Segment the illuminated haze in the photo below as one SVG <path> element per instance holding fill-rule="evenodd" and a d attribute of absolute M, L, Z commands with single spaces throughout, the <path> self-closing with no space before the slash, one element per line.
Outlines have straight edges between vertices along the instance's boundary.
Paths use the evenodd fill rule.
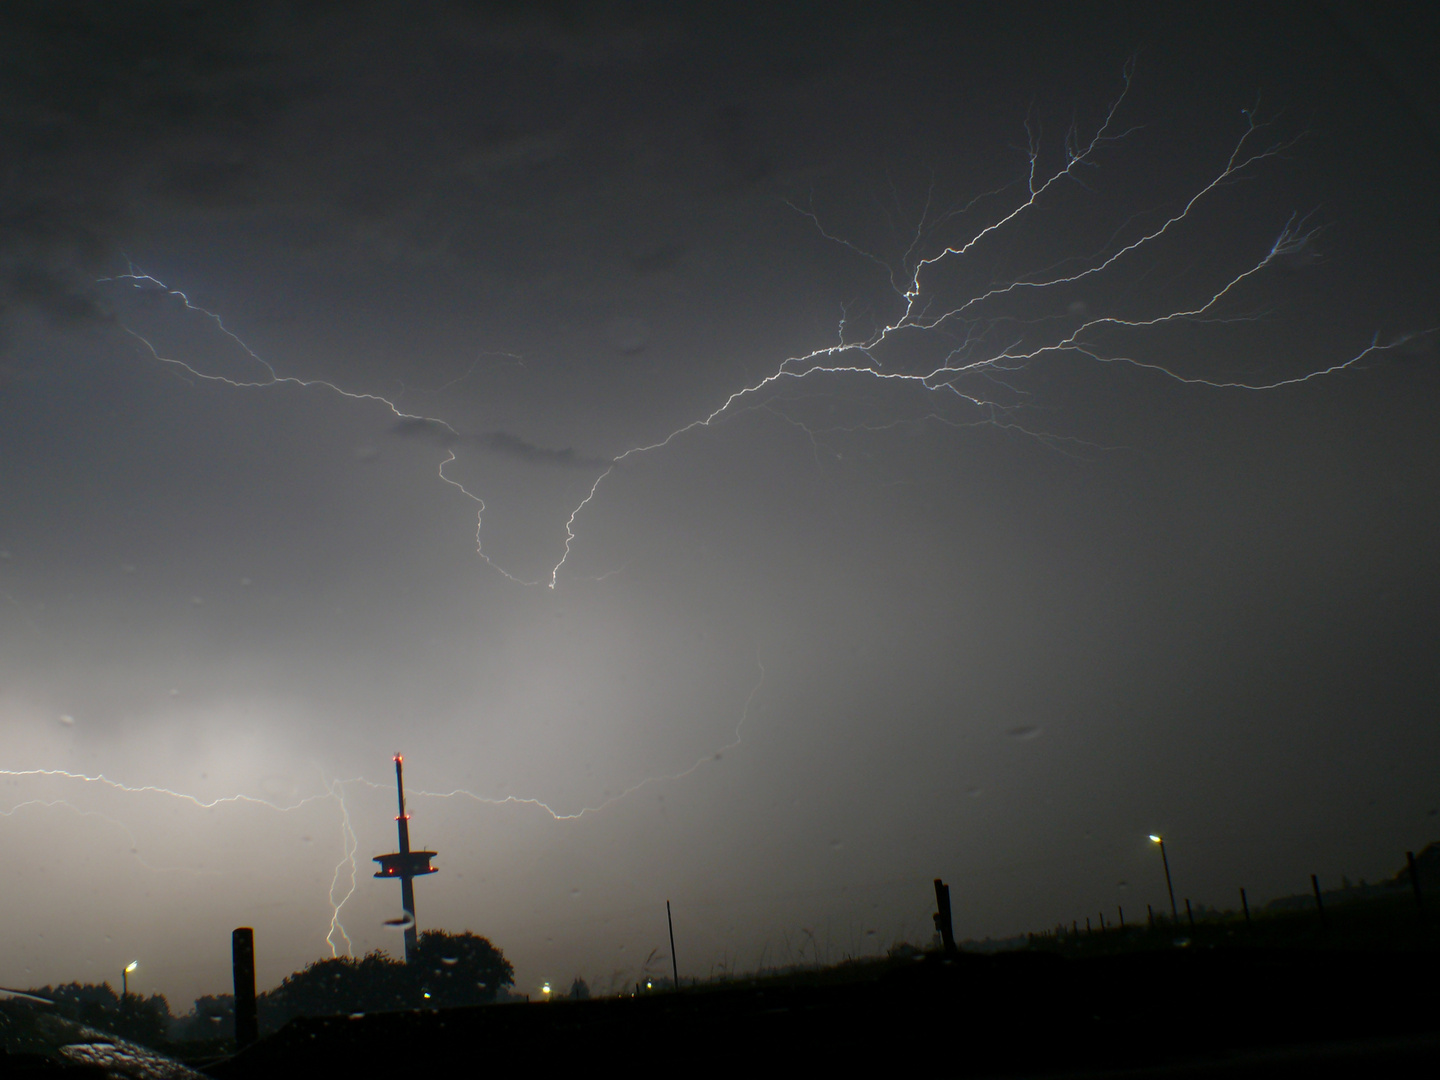
<path fill-rule="evenodd" d="M 414 840 L 441 853 L 416 890 L 420 925 L 485 933 L 515 962 L 520 991 L 581 974 L 602 991 L 665 968 L 664 900 L 673 901 L 681 975 L 880 952 L 898 940 L 929 941 L 930 878 L 950 880 L 960 934 L 1005 936 L 1164 897 L 1149 831 L 1165 832 L 1180 894 L 1213 906 L 1300 890 L 1309 874 L 1378 878 L 1440 832 L 1436 811 L 1437 467 L 1435 105 L 1407 36 L 1344 5 L 1280 5 L 1227 14 L 978 6 L 944 17 L 921 7 L 718 6 L 683 19 L 664 7 L 350 6 L 331 12 L 18 4 L 4 12 L 3 353 L 0 357 L 0 831 L 5 847 L 0 985 L 110 979 L 138 958 L 132 989 L 167 993 L 175 1010 L 228 985 L 228 930 L 254 925 L 262 986 L 322 955 L 397 948 L 398 890 L 372 879 L 369 859 L 394 845 L 390 754 L 406 753 Z M 836 355 L 899 321 L 915 268 L 1026 203 L 1030 146 L 1042 181 L 1088 145 L 1124 93 L 1105 138 L 1008 226 L 926 270 L 915 312 L 928 319 L 991 287 L 1074 275 L 1158 229 L 1223 172 L 1233 152 L 1265 155 L 1209 191 L 1164 234 L 1102 272 Z M 1029 352 L 1098 318 L 1139 319 L 1204 308 L 1142 332 L 1100 323 L 1083 344 L 920 382 L 877 378 Z M 779 379 L 658 449 L 611 461 L 710 416 L 739 390 L 820 362 L 872 370 Z"/>

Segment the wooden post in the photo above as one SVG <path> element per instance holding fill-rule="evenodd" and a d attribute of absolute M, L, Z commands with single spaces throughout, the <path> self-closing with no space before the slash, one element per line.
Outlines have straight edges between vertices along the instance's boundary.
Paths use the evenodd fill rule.
<path fill-rule="evenodd" d="M 1119 918 L 1119 928 L 1123 931 L 1125 928 L 1125 924 L 1123 912 L 1123 906 L 1116 905 L 1117 907 Z"/>
<path fill-rule="evenodd" d="M 1187 912 L 1187 918 L 1191 932 L 1193 933 L 1195 929 L 1195 922 L 1191 907 L 1190 899 L 1188 897 L 1184 899 Z"/>
<path fill-rule="evenodd" d="M 671 907 L 670 900 L 667 899 L 666 903 L 667 915 L 667 924 L 669 931 L 670 946 L 671 950 L 673 983 L 674 989 L 678 991 L 679 987 L 678 974 L 678 964 L 675 953 L 674 937 L 673 932 L 673 921 L 671 915 Z"/>
<path fill-rule="evenodd" d="M 1406 854 L 1410 880 L 1417 907 L 1417 912 L 1423 921 L 1424 915 L 1423 900 L 1414 853 L 1408 850 Z"/>
<path fill-rule="evenodd" d="M 258 1021 L 256 997 L 253 928 L 241 927 L 232 932 L 232 968 L 234 992 L 235 1038 L 237 1049 L 243 1049 L 256 1041 L 258 1037 Z"/>
<path fill-rule="evenodd" d="M 1326 920 L 1322 897 L 1317 875 L 1313 874 L 1311 876 L 1312 888 L 1316 904 L 1322 932 L 1326 930 Z"/>
<path fill-rule="evenodd" d="M 959 953 L 954 939 L 949 887 L 939 878 L 935 878 L 934 885 L 938 912 L 934 916 L 936 928 L 940 933 L 945 954 L 950 957 Z"/>
<path fill-rule="evenodd" d="M 1245 888 L 1241 887 L 1240 892 L 1245 921 L 1247 929 L 1251 926 L 1251 917 Z"/>

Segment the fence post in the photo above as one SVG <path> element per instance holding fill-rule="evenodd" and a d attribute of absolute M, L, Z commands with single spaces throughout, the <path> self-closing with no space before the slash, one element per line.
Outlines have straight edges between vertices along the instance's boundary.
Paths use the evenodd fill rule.
<path fill-rule="evenodd" d="M 237 1049 L 243 1049 L 256 1041 L 258 1037 L 258 1018 L 255 985 L 255 970 L 253 928 L 241 927 L 232 932 L 232 969 L 234 992 L 235 1037 Z"/>
<path fill-rule="evenodd" d="M 949 888 L 940 878 L 935 878 L 934 884 L 937 906 L 935 917 L 936 928 L 940 932 L 945 955 L 950 956 L 958 955 L 958 948 L 954 940 Z"/>

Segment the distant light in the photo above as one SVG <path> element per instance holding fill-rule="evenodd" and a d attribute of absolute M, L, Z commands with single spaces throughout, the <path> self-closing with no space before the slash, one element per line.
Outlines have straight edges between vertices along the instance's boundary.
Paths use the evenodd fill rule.
<path fill-rule="evenodd" d="M 135 971 L 138 967 L 138 961 L 132 961 L 123 969 L 127 974 Z"/>
<path fill-rule="evenodd" d="M 1162 841 L 1161 836 L 1154 834 L 1150 834 L 1149 838 L 1152 842 L 1161 843 Z"/>
<path fill-rule="evenodd" d="M 551 989 L 551 985 L 546 981 L 542 986 L 542 993 L 548 995 L 552 992 Z"/>
<path fill-rule="evenodd" d="M 430 999 L 431 995 L 428 991 L 424 991 L 422 996 L 426 999 Z"/>
<path fill-rule="evenodd" d="M 653 984 L 652 982 L 647 980 L 646 984 L 646 988 L 649 989 L 653 988 Z"/>

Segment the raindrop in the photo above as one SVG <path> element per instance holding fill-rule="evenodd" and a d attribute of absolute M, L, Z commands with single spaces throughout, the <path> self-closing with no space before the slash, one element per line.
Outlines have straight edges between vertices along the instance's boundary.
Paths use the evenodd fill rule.
<path fill-rule="evenodd" d="M 57 718 L 61 724 L 68 726 L 73 726 L 75 723 L 75 718 L 69 714 L 62 714 Z"/>
<path fill-rule="evenodd" d="M 1039 726 L 1033 725 L 1021 725 L 1009 729 L 1008 734 L 1012 737 L 1021 740 L 1032 740 L 1040 736 L 1042 730 Z"/>
<path fill-rule="evenodd" d="M 136 573 L 137 568 L 135 564 L 126 562 L 121 565 L 122 572 L 126 574 L 132 574 Z"/>
<path fill-rule="evenodd" d="M 248 577 L 241 577 L 239 580 L 241 586 L 246 587 L 250 586 L 252 583 L 252 579 Z"/>
<path fill-rule="evenodd" d="M 200 606 L 204 604 L 204 600 L 202 596 L 195 595 L 190 598 L 190 603 L 194 606 Z"/>
<path fill-rule="evenodd" d="M 983 793 L 983 788 L 976 786 L 972 786 L 967 789 L 966 794 L 973 798 L 979 798 Z"/>
<path fill-rule="evenodd" d="M 414 919 L 410 913 L 406 912 L 399 917 L 385 920 L 383 924 L 388 927 L 404 929 L 413 925 Z"/>
<path fill-rule="evenodd" d="M 832 850 L 840 850 L 844 843 L 838 839 L 832 839 L 829 845 Z"/>
<path fill-rule="evenodd" d="M 577 898 L 582 894 L 578 887 L 570 889 L 570 895 L 572 899 Z"/>

